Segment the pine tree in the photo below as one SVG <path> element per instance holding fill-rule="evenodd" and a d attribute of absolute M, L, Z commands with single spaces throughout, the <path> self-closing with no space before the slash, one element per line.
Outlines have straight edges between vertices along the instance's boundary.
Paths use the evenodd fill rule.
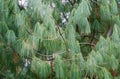
<path fill-rule="evenodd" d="M 120 49 L 119 51 L 120 45 L 120 27 L 119 10 L 120 4 L 119 0 L 28 0 L 28 5 L 23 6 L 24 4 L 19 5 L 17 0 L 0 0 L 0 58 L 0 79 L 119 79 L 120 77 Z"/>

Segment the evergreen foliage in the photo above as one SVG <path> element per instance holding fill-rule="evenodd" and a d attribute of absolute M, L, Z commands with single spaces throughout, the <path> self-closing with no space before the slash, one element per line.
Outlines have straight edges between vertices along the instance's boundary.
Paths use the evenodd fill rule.
<path fill-rule="evenodd" d="M 18 0 L 0 0 L 0 58 L 0 79 L 120 79 L 120 21 L 119 14 L 120 4 L 119 0 L 68 0 L 65 2 L 62 0 L 28 0 L 28 5 L 25 9 L 23 6 L 22 10 L 18 5 Z M 62 21 L 65 20 L 65 22 Z"/>

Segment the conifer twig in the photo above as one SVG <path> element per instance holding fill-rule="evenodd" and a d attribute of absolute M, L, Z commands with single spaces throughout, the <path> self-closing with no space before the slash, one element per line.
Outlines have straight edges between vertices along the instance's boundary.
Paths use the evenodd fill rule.
<path fill-rule="evenodd" d="M 32 31 L 31 33 L 28 29 L 26 29 L 27 33 L 31 35 L 33 35 Z"/>
<path fill-rule="evenodd" d="M 61 31 L 60 32 L 60 27 L 57 25 L 56 25 L 60 35 L 65 43 L 65 40 Z"/>
<path fill-rule="evenodd" d="M 94 40 L 94 39 L 96 33 L 94 28 L 93 31 L 92 37 L 90 41 L 91 44 Z"/>
<path fill-rule="evenodd" d="M 37 53 L 38 54 L 41 56 L 48 57 L 53 56 L 53 54 L 58 54 L 56 55 L 61 54 L 62 54 L 66 51 L 64 51 L 60 53 L 54 53 L 50 55 L 48 55 Z M 39 52 L 41 51 L 39 51 L 35 49 L 34 48 L 35 51 Z"/>
<path fill-rule="evenodd" d="M 93 0 L 90 1 L 94 3 L 98 5 L 99 5 L 97 1 Z"/>
<path fill-rule="evenodd" d="M 68 22 L 68 18 L 66 16 L 64 12 L 63 11 L 63 15 L 67 22 Z"/>
<path fill-rule="evenodd" d="M 69 52 L 69 50 L 67 48 L 66 41 L 61 31 L 59 26 L 56 24 L 58 30 L 60 35 L 62 38 L 66 47 L 66 51 Z"/>
<path fill-rule="evenodd" d="M 110 27 L 107 33 L 107 37 L 108 37 L 112 34 L 113 26 L 110 26 Z"/>
<path fill-rule="evenodd" d="M 84 37 L 88 37 L 88 38 L 92 36 L 93 35 L 79 35 L 84 38 Z M 98 40 L 95 35 L 94 38 L 94 39 Z"/>
<path fill-rule="evenodd" d="M 71 0 L 68 0 L 71 5 L 72 5 L 73 7 L 74 3 L 73 4 Z"/>
<path fill-rule="evenodd" d="M 91 43 L 78 43 L 81 45 L 88 45 L 95 46 L 95 44 Z"/>

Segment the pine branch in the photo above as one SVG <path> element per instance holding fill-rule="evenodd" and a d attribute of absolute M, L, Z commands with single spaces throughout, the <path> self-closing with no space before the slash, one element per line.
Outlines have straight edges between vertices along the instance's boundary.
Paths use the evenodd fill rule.
<path fill-rule="evenodd" d="M 79 36 L 85 38 L 86 37 L 91 38 L 93 36 L 91 35 L 81 35 Z M 94 38 L 94 39 L 98 40 L 98 37 L 97 39 L 95 35 Z"/>
<path fill-rule="evenodd" d="M 60 25 L 59 27 L 57 23 L 56 25 L 60 35 L 62 38 L 66 47 L 66 51 L 69 52 L 69 49 L 68 51 L 66 41 L 61 31 L 60 30 Z"/>
<path fill-rule="evenodd" d="M 29 35 L 33 35 L 33 33 L 27 29 L 26 30 Z"/>
<path fill-rule="evenodd" d="M 67 22 L 68 22 L 68 18 L 66 16 L 64 12 L 63 11 L 63 15 Z"/>
<path fill-rule="evenodd" d="M 107 33 L 107 37 L 110 37 L 111 33 L 112 35 L 113 26 L 111 25 Z"/>
<path fill-rule="evenodd" d="M 78 43 L 81 45 L 86 45 L 95 46 L 95 44 L 89 43 Z"/>
<path fill-rule="evenodd" d="M 64 42 L 65 42 L 65 40 L 61 31 L 60 30 L 60 26 L 57 25 L 59 24 L 56 24 L 58 31 Z"/>
<path fill-rule="evenodd" d="M 20 71 L 16 76 L 16 79 L 18 79 L 20 75 L 21 75 L 24 70 L 24 67 L 26 66 L 23 65 L 21 70 Z"/>
<path fill-rule="evenodd" d="M 90 1 L 96 4 L 99 5 L 97 1 L 95 0 L 92 0 Z"/>
<path fill-rule="evenodd" d="M 95 34 L 95 29 L 93 29 L 93 30 L 92 38 L 90 42 L 91 44 L 94 40 Z"/>
<path fill-rule="evenodd" d="M 75 4 L 70 0 L 68 0 L 71 5 L 73 6 Z"/>
<path fill-rule="evenodd" d="M 52 54 L 50 55 L 40 54 L 40 51 L 35 49 L 34 49 L 38 55 L 45 57 L 49 57 L 54 55 L 53 54 L 58 54 L 56 55 L 61 54 L 62 54 L 66 51 L 64 51 L 61 53 L 56 53 L 56 52 Z"/>

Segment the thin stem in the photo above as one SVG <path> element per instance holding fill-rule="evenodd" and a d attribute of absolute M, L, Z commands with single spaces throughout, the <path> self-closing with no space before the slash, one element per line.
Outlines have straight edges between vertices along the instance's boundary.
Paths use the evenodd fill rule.
<path fill-rule="evenodd" d="M 99 5 L 97 1 L 93 0 L 90 1 L 94 3 L 98 5 Z"/>
<path fill-rule="evenodd" d="M 90 43 L 92 44 L 94 40 L 95 35 L 96 33 L 94 28 L 93 31 L 92 37 Z"/>
<path fill-rule="evenodd" d="M 69 52 L 69 49 L 68 51 L 66 41 L 61 31 L 59 26 L 56 24 L 58 30 L 60 35 L 62 38 L 66 47 L 66 51 Z"/>
<path fill-rule="evenodd" d="M 95 44 L 89 43 L 78 43 L 81 45 L 86 45 L 95 46 Z"/>
<path fill-rule="evenodd" d="M 68 18 L 66 16 L 64 12 L 63 11 L 63 15 L 67 22 L 68 22 Z"/>
<path fill-rule="evenodd" d="M 72 5 L 73 7 L 74 3 L 73 4 L 71 0 L 68 0 L 71 5 Z"/>

